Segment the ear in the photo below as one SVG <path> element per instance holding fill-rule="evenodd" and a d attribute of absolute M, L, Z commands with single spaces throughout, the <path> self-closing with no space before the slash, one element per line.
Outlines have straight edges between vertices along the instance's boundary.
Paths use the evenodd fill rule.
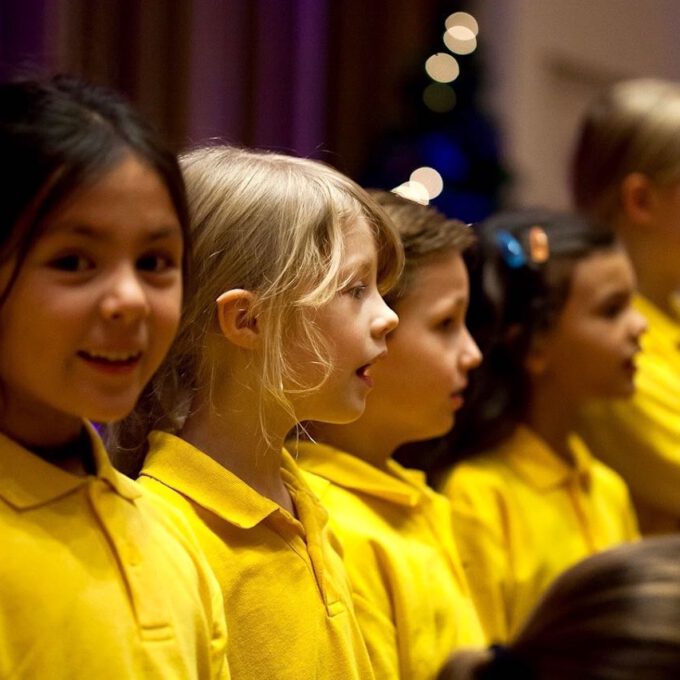
<path fill-rule="evenodd" d="M 218 322 L 223 336 L 236 346 L 248 349 L 254 349 L 259 342 L 260 338 L 257 320 L 253 313 L 253 308 L 256 297 L 252 292 L 241 289 L 231 289 L 221 294 L 216 301 Z"/>
<path fill-rule="evenodd" d="M 655 204 L 655 186 L 651 180 L 645 175 L 638 172 L 627 174 L 623 180 L 620 187 L 620 198 L 622 207 L 625 214 L 628 219 L 637 224 L 646 224 L 650 220 Z"/>

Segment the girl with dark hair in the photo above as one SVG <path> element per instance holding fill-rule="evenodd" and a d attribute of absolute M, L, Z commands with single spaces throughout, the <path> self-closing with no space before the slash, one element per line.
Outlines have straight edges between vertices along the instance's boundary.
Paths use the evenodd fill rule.
<path fill-rule="evenodd" d="M 448 470 L 441 487 L 453 504 L 454 530 L 473 595 L 490 639 L 504 641 L 515 633 L 543 591 L 560 572 L 583 557 L 637 536 L 636 523 L 625 485 L 614 472 L 592 458 L 585 446 L 572 433 L 580 409 L 591 398 L 629 397 L 634 391 L 635 358 L 646 321 L 630 306 L 635 282 L 630 262 L 612 234 L 574 215 L 545 211 L 527 211 L 497 215 L 478 226 L 478 264 L 472 268 L 472 329 L 485 357 L 482 367 L 471 375 L 471 391 L 456 426 L 459 448 L 474 456 Z"/>
<path fill-rule="evenodd" d="M 0 155 L 9 171 L 0 208 L 0 536 L 0 677 L 99 678 L 206 678 L 229 676 L 224 661 L 226 631 L 220 591 L 190 530 L 163 502 L 114 470 L 90 421 L 104 423 L 121 419 L 129 412 L 168 349 L 179 323 L 187 242 L 187 220 L 183 184 L 177 161 L 126 103 L 112 93 L 66 77 L 44 81 L 30 80 L 0 85 Z"/>

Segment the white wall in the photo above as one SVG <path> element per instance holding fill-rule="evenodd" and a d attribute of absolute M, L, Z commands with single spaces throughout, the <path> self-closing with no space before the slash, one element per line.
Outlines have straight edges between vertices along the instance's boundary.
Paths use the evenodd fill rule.
<path fill-rule="evenodd" d="M 514 180 L 509 195 L 515 205 L 546 205 L 565 208 L 569 203 L 566 170 L 577 125 L 584 106 L 603 86 L 625 77 L 654 76 L 680 80 L 680 0 L 476 0 L 470 7 L 480 23 L 479 43 L 489 72 L 487 100 L 500 128 L 506 157 Z"/>

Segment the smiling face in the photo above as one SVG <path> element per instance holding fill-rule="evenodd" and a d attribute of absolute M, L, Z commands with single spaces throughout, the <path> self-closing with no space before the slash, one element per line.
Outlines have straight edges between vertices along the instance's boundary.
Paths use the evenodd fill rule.
<path fill-rule="evenodd" d="M 364 410 L 368 393 L 373 387 L 373 363 L 383 356 L 386 350 L 385 336 L 398 324 L 397 315 L 386 305 L 379 292 L 377 281 L 378 254 L 373 234 L 364 220 L 357 220 L 348 227 L 340 275 L 343 286 L 333 299 L 314 313 L 311 320 L 328 344 L 331 373 L 318 390 L 306 395 L 291 395 L 297 418 L 324 422 L 345 423 L 357 419 Z M 319 369 L 309 363 L 309 354 L 304 348 L 294 353 L 290 360 L 296 362 L 302 368 L 298 372 L 304 385 L 313 385 L 320 377 Z"/>
<path fill-rule="evenodd" d="M 362 422 L 377 432 L 387 433 L 396 446 L 409 442 L 427 439 L 445 434 L 453 426 L 456 412 L 463 404 L 462 392 L 466 388 L 468 372 L 481 363 L 481 353 L 464 324 L 469 298 L 469 284 L 466 268 L 459 251 L 450 251 L 422 263 L 414 273 L 409 291 L 395 306 L 400 319 L 399 327 L 388 339 L 388 356 L 373 369 L 375 388 L 369 398 Z"/>
<path fill-rule="evenodd" d="M 539 361 L 533 361 L 536 380 L 551 382 L 565 400 L 580 404 L 584 399 L 626 397 L 633 393 L 635 370 L 634 358 L 639 349 L 640 337 L 646 328 L 646 321 L 631 305 L 631 298 L 635 288 L 635 280 L 630 261 L 620 247 L 595 252 L 575 264 L 572 275 L 569 295 L 554 327 L 540 339 L 532 353 Z"/>
<path fill-rule="evenodd" d="M 175 334 L 179 320 L 182 289 L 181 261 L 183 242 L 180 225 L 168 191 L 155 172 L 129 155 L 94 183 L 76 192 L 50 216 L 45 229 L 27 256 L 0 312 L 0 381 L 2 385 L 1 428 L 20 441 L 41 445 L 57 444 L 78 432 L 81 417 L 105 423 L 123 418 L 132 409 L 142 389 L 163 358 Z M 0 268 L 0 282 L 5 285 L 10 275 L 11 262 Z"/>

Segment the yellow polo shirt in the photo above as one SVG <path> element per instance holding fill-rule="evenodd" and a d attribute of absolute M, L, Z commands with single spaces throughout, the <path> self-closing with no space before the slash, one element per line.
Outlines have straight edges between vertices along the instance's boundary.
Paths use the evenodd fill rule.
<path fill-rule="evenodd" d="M 637 509 L 643 533 L 680 532 L 680 320 L 669 317 L 642 296 L 635 299 L 635 307 L 648 319 L 648 331 L 642 338 L 642 351 L 639 356 L 635 395 L 630 399 L 597 403 L 586 409 L 577 429 L 595 456 L 616 470 L 628 484 Z"/>
<path fill-rule="evenodd" d="M 90 427 L 96 475 L 78 476 L 63 471 L 0 434 L 0 678 L 65 680 L 79 678 L 87 680 L 229 678 L 225 662 L 226 629 L 220 591 L 190 529 L 178 513 L 112 468 L 100 439 Z"/>
<path fill-rule="evenodd" d="M 153 432 L 150 437 L 150 450 L 140 477 L 141 484 L 161 494 L 187 517 L 201 543 L 221 586 L 230 627 L 227 657 L 233 677 L 239 680 L 302 680 L 308 678 L 331 680 L 372 679 L 373 675 L 367 651 L 354 613 L 345 569 L 326 528 L 327 514 L 305 484 L 293 459 L 284 450 L 281 474 L 294 502 L 299 519 L 293 517 L 276 503 L 260 494 L 211 458 L 182 439 L 166 433 Z"/>
<path fill-rule="evenodd" d="M 453 650 L 459 647 L 484 644 L 484 637 L 452 539 L 450 509 L 447 500 L 427 487 L 421 472 L 404 468 L 394 461 L 389 461 L 387 470 L 383 471 L 358 458 L 326 445 L 300 441 L 297 445 L 298 460 L 312 488 L 329 512 L 331 524 L 343 547 L 345 562 L 355 594 L 355 605 L 375 668 L 377 678 L 417 680 L 435 678 L 440 667 Z"/>
<path fill-rule="evenodd" d="M 575 466 L 568 465 L 528 428 L 519 426 L 513 436 L 494 449 L 455 466 L 444 480 L 443 491 L 452 502 L 454 534 L 482 622 L 490 640 L 504 642 L 514 637 L 540 597 L 555 578 L 568 567 L 587 556 L 612 546 L 638 537 L 636 520 L 626 486 L 616 473 L 594 460 L 578 437 L 571 437 L 570 448 L 575 460 Z"/>

